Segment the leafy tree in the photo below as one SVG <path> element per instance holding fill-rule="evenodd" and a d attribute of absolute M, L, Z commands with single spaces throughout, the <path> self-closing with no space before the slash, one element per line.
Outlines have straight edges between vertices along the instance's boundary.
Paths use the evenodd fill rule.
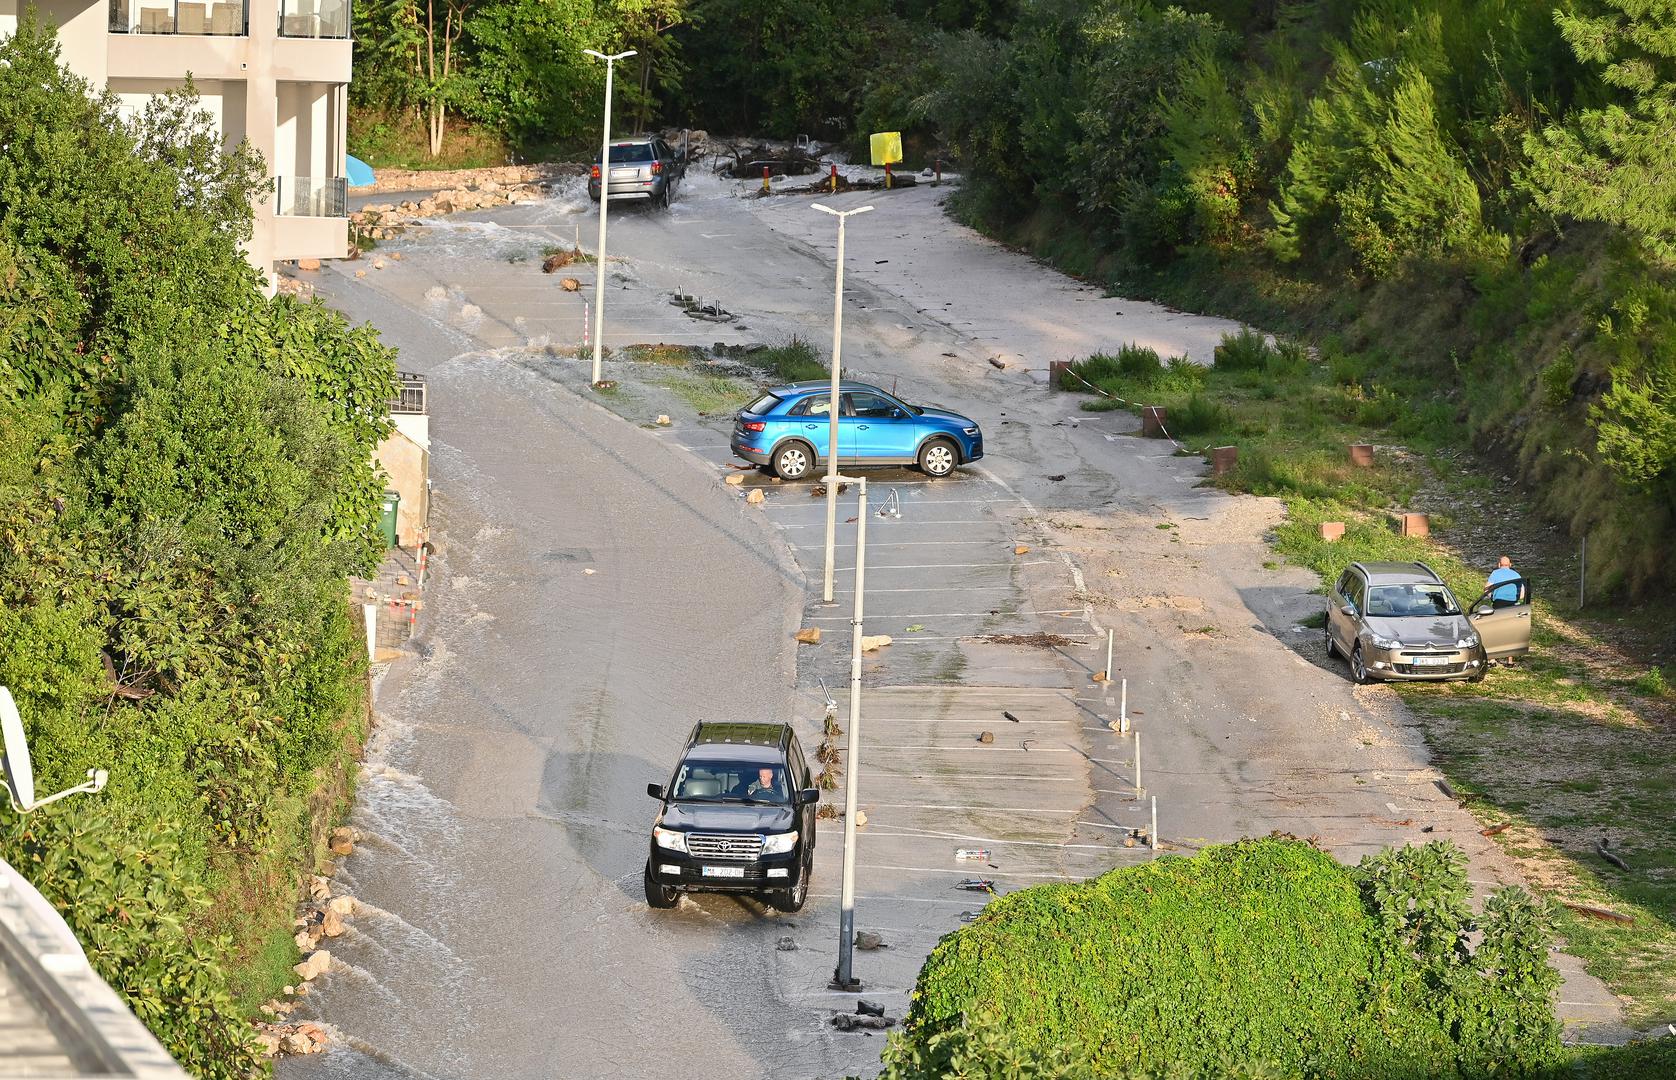
<path fill-rule="evenodd" d="M 1676 262 L 1676 186 L 1669 181 L 1676 172 L 1676 3 L 1671 0 L 1592 0 L 1554 13 L 1559 29 L 1581 62 L 1601 67 L 1601 76 L 1613 99 L 1601 107 L 1581 109 L 1564 123 L 1553 124 L 1524 142 L 1530 158 L 1527 181 L 1539 205 L 1554 214 L 1621 225 L 1642 237 L 1651 250 L 1667 262 Z"/>

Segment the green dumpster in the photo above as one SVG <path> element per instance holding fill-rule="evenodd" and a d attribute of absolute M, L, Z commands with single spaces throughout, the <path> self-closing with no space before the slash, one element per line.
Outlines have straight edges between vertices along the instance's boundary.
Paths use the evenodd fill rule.
<path fill-rule="evenodd" d="M 397 518 L 400 499 L 399 493 L 394 491 L 384 491 L 382 505 L 379 521 L 379 530 L 385 540 L 387 547 L 397 547 Z"/>

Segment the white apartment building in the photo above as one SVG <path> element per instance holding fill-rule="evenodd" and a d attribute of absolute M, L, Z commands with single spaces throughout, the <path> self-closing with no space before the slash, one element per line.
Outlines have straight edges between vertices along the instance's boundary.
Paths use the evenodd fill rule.
<path fill-rule="evenodd" d="M 246 137 L 263 156 L 275 185 L 272 197 L 254 208 L 254 229 L 246 257 L 274 283 L 274 264 L 285 259 L 345 257 L 349 243 L 345 196 L 345 138 L 347 90 L 351 75 L 351 0 L 34 0 L 39 17 L 57 25 L 64 64 L 99 88 L 109 88 L 127 112 L 140 109 L 151 96 L 181 86 L 188 72 L 229 149 Z M 0 38 L 10 36 L 32 0 L 0 0 Z"/>

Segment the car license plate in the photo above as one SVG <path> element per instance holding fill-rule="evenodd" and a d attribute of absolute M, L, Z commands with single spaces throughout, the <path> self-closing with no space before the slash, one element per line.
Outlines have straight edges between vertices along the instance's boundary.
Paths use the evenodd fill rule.
<path fill-rule="evenodd" d="M 744 868 L 736 866 L 703 866 L 701 876 L 723 878 L 744 878 Z"/>
<path fill-rule="evenodd" d="M 632 179 L 638 177 L 638 169 L 634 168 L 617 168 L 611 170 L 611 177 L 614 179 Z"/>
<path fill-rule="evenodd" d="M 1417 666 L 1443 666 L 1451 663 L 1451 658 L 1446 656 L 1417 656 L 1413 658 L 1413 663 Z"/>

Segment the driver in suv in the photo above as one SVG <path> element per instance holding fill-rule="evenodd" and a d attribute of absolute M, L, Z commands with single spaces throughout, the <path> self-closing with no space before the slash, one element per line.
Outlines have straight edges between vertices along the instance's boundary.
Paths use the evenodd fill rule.
<path fill-rule="evenodd" d="M 819 792 L 812 782 L 796 736 L 786 723 L 700 723 L 695 726 L 667 785 L 648 784 L 647 793 L 660 801 L 644 875 L 646 900 L 653 908 L 673 908 L 683 891 L 747 891 L 766 895 L 775 906 L 790 913 L 801 909 L 806 898 L 815 840 L 815 815 Z"/>

